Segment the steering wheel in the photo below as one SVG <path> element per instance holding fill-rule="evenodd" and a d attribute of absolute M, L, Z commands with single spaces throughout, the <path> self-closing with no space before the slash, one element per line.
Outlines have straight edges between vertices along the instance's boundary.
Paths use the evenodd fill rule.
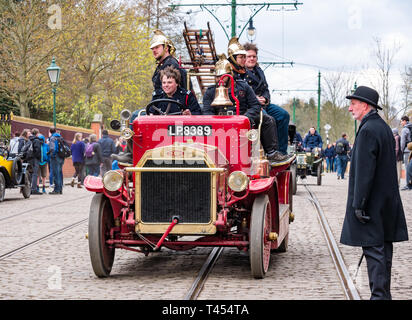
<path fill-rule="evenodd" d="M 181 114 L 181 112 L 187 109 L 189 109 L 188 108 L 178 101 L 171 99 L 163 98 L 161 99 L 157 99 L 150 102 L 146 107 L 146 114 L 149 115 L 149 110 L 153 105 L 153 109 L 154 109 L 161 115 L 167 115 L 169 114 L 169 110 L 167 110 L 164 112 L 160 109 L 155 106 L 154 105 L 161 102 L 169 102 L 177 105 L 181 110 L 180 112 L 176 113 L 171 113 L 171 115 L 177 114 Z"/>

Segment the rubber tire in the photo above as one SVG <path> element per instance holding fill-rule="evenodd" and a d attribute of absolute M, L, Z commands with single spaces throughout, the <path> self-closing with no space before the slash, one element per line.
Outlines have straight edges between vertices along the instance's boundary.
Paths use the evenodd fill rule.
<path fill-rule="evenodd" d="M 317 170 L 317 185 L 321 185 L 322 181 L 322 167 L 323 163 L 321 161 L 318 165 Z"/>
<path fill-rule="evenodd" d="M 267 231 L 271 232 L 271 208 L 268 196 L 265 194 L 256 197 L 252 206 L 251 219 L 250 234 L 249 238 L 250 246 L 249 250 L 251 271 L 253 278 L 260 279 L 264 278 L 270 264 L 271 242 L 267 240 L 268 236 Z M 268 231 L 267 224 L 270 226 Z M 267 217 L 269 221 L 265 221 Z M 266 238 L 266 244 L 264 243 Z"/>
<path fill-rule="evenodd" d="M 295 164 L 290 167 L 290 168 L 292 179 L 292 194 L 295 195 L 296 195 L 297 189 L 297 171 L 296 164 Z"/>
<path fill-rule="evenodd" d="M 23 195 L 23 197 L 27 199 L 30 198 L 31 192 L 31 175 L 27 170 L 24 176 L 24 182 L 25 186 L 20 188 Z"/>
<path fill-rule="evenodd" d="M 0 202 L 4 201 L 5 195 L 6 183 L 5 178 L 2 172 L 0 172 Z"/>
<path fill-rule="evenodd" d="M 110 248 L 106 245 L 106 241 L 110 232 L 110 228 L 114 226 L 113 214 L 110 202 L 102 193 L 96 193 L 92 199 L 89 215 L 88 237 L 89 243 L 89 250 L 91 262 L 93 270 L 97 277 L 109 277 L 114 262 L 115 250 L 114 248 Z"/>
<path fill-rule="evenodd" d="M 12 182 L 14 185 L 18 185 L 22 184 L 24 174 L 23 173 L 22 164 L 22 160 L 18 157 L 16 157 L 13 161 L 11 172 L 11 178 Z"/>

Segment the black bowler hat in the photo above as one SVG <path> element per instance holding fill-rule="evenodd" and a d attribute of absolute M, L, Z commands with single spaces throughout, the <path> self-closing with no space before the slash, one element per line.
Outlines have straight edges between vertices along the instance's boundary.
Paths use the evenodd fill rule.
<path fill-rule="evenodd" d="M 355 94 L 345 97 L 348 99 L 356 99 L 366 103 L 372 106 L 381 110 L 383 109 L 378 105 L 379 95 L 377 91 L 371 88 L 364 86 L 359 86 L 354 93 Z"/>

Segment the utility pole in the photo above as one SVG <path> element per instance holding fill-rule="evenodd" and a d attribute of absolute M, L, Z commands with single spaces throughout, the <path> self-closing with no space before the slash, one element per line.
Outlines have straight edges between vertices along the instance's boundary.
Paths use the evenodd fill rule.
<path fill-rule="evenodd" d="M 293 6 L 297 10 L 297 5 L 304 5 L 296 0 L 293 2 L 279 2 L 275 3 L 271 2 L 257 3 L 237 3 L 236 0 L 231 0 L 231 3 L 213 3 L 205 4 L 207 3 L 195 4 L 172 4 L 168 6 L 173 10 L 178 7 L 191 7 L 196 6 L 206 10 L 212 15 L 222 28 L 229 41 L 229 37 L 224 27 L 216 16 L 213 12 L 218 7 L 231 7 L 231 37 L 235 37 L 237 34 L 236 30 L 237 26 L 236 11 L 237 7 L 245 7 L 243 6 L 251 7 L 255 7 L 254 12 L 246 23 L 243 27 L 238 37 L 240 38 L 250 19 L 257 15 L 262 9 L 266 8 L 268 10 L 270 6 L 279 6 L 286 7 Z"/>
<path fill-rule="evenodd" d="M 236 0 L 232 0 L 231 7 L 232 7 L 231 14 L 232 19 L 231 30 L 231 37 L 237 36 L 236 35 L 236 5 Z"/>
<path fill-rule="evenodd" d="M 320 135 L 320 113 L 321 95 L 321 74 L 319 70 L 318 77 L 318 106 L 317 123 L 317 130 Z"/>

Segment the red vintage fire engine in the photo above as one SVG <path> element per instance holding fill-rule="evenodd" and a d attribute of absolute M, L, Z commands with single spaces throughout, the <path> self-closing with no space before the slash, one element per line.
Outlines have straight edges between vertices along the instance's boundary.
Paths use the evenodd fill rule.
<path fill-rule="evenodd" d="M 116 249 L 125 249 L 148 254 L 159 250 L 163 247 L 174 250 L 187 250 L 197 247 L 235 247 L 241 250 L 249 251 L 251 272 L 255 278 L 263 278 L 268 269 L 272 250 L 286 251 L 288 246 L 289 224 L 293 220 L 292 205 L 292 177 L 288 169 L 294 158 L 272 167 L 265 158 L 260 143 L 260 130 L 251 129 L 248 118 L 239 114 L 239 107 L 237 104 L 237 115 L 201 116 L 170 115 L 160 116 L 140 116 L 134 119 L 131 130 L 128 123 L 130 112 L 126 112 L 122 134 L 128 139 L 133 151 L 133 163 L 119 163 L 121 169 L 107 172 L 103 178 L 87 176 L 84 183 L 88 190 L 96 193 L 91 203 L 88 235 L 91 260 L 94 272 L 99 277 L 109 276 L 113 263 Z"/>

